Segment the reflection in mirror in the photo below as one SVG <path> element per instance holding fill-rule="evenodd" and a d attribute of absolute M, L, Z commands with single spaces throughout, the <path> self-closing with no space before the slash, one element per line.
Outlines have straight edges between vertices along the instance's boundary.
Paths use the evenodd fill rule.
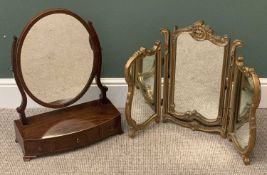
<path fill-rule="evenodd" d="M 45 103 L 56 104 L 66 103 L 76 97 L 85 87 L 92 71 L 93 63 L 93 52 L 90 46 L 89 39 L 89 33 L 82 23 L 71 15 L 56 13 L 44 17 L 37 21 L 31 28 L 25 37 L 21 51 L 21 68 L 23 79 L 27 88 L 29 89 L 30 93 L 39 100 Z"/>
<path fill-rule="evenodd" d="M 125 109 L 125 115 L 127 123 L 129 126 L 129 136 L 134 137 L 137 131 L 141 130 L 149 126 L 153 122 L 160 122 L 160 94 L 161 86 L 160 88 L 161 70 L 161 46 L 159 41 L 157 41 L 150 50 L 142 47 L 131 56 L 127 62 L 125 66 L 125 79 L 128 85 L 128 91 Z"/>
<path fill-rule="evenodd" d="M 170 121 L 191 129 L 209 132 L 215 132 L 220 133 L 224 138 L 225 134 L 226 112 L 225 108 L 227 80 L 227 75 L 229 66 L 229 40 L 227 36 L 217 36 L 211 28 L 202 21 L 196 21 L 193 25 L 183 28 L 179 28 L 175 27 L 173 32 L 170 35 L 170 54 L 168 54 L 168 49 L 165 54 L 164 71 L 164 78 L 168 77 L 168 81 L 164 81 L 164 89 L 165 91 L 163 101 L 163 122 Z M 168 38 L 165 33 L 165 48 L 168 48 Z"/>
<path fill-rule="evenodd" d="M 228 135 L 229 139 L 233 142 L 239 152 L 242 156 L 245 165 L 250 165 L 250 159 L 249 157 L 254 147 L 256 139 L 256 110 L 260 102 L 261 92 L 259 79 L 254 69 L 244 66 L 244 58 L 235 56 L 234 61 L 233 70 L 232 85 L 233 88 L 231 93 L 230 114 L 228 129 Z"/>
<path fill-rule="evenodd" d="M 208 40 L 200 41 L 195 40 L 189 33 L 182 33 L 177 37 L 176 54 L 176 63 L 175 76 L 174 95 L 175 111 L 185 113 L 183 112 L 191 111 L 195 110 L 207 119 L 216 120 L 218 116 L 220 98 L 221 84 L 222 71 L 224 59 L 224 47 L 219 47 Z"/>
<path fill-rule="evenodd" d="M 239 103 L 238 116 L 235 120 L 235 132 L 236 138 L 239 144 L 242 148 L 246 148 L 249 142 L 249 119 L 251 107 L 253 99 L 253 92 L 254 88 L 253 81 L 252 77 L 248 77 L 244 75 L 242 75 L 241 79 L 240 92 Z"/>
<path fill-rule="evenodd" d="M 151 56 L 146 56 L 137 60 L 136 61 L 136 62 L 132 64 L 131 68 L 131 73 L 132 79 L 135 79 L 135 84 L 133 92 L 133 96 L 131 113 L 132 119 L 136 121 L 138 125 L 139 124 L 143 123 L 147 120 L 154 114 L 156 113 L 155 109 L 155 105 L 154 101 L 156 97 L 154 92 L 155 84 L 155 80 L 156 76 L 155 71 L 155 55 Z"/>
<path fill-rule="evenodd" d="M 146 56 L 143 58 L 136 61 L 136 82 L 135 82 L 137 87 L 140 88 L 142 93 L 143 93 L 144 97 L 147 101 L 149 103 L 152 105 L 154 104 L 155 96 L 154 97 L 155 81 L 155 70 L 156 62 L 155 55 L 151 55 L 153 56 Z"/>

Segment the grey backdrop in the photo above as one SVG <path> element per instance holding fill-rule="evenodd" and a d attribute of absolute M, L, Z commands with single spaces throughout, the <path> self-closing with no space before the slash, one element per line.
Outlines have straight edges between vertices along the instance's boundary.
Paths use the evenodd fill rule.
<path fill-rule="evenodd" d="M 85 19 L 92 21 L 99 36 L 103 51 L 103 56 L 102 77 L 123 77 L 124 65 L 130 55 L 141 46 L 150 47 L 155 40 L 161 39 L 160 28 L 165 27 L 172 29 L 175 24 L 181 27 L 189 25 L 197 20 L 202 19 L 208 24 L 213 27 L 218 35 L 228 34 L 230 38 L 244 40 L 245 46 L 240 52 L 245 58 L 247 65 L 255 67 L 260 77 L 267 77 L 267 60 L 266 56 L 267 46 L 267 0 L 161 0 L 63 0 L 1 0 L 0 5 L 0 78 L 8 78 L 13 76 L 10 70 L 10 52 L 13 35 L 19 35 L 25 24 L 35 15 L 39 12 L 49 8 L 55 8 L 57 7 L 70 9 Z"/>

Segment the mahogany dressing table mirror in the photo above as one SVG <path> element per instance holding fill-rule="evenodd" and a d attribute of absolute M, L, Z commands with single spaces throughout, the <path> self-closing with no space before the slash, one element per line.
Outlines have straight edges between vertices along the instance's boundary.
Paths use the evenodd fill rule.
<path fill-rule="evenodd" d="M 80 17 L 71 11 L 64 9 L 50 9 L 41 13 L 32 19 L 26 26 L 18 39 L 14 37 L 12 52 L 12 63 L 14 76 L 22 98 L 21 104 L 17 109 L 20 119 L 14 121 L 16 140 L 20 145 L 24 154 L 24 160 L 29 160 L 39 156 L 66 151 L 85 146 L 113 135 L 122 133 L 120 113 L 109 100 L 106 95 L 107 87 L 103 86 L 100 80 L 101 65 L 102 59 L 100 43 L 96 32 L 91 22 L 86 22 Z M 94 78 L 97 85 L 101 92 L 100 99 L 76 105 L 71 105 L 83 96 L 90 87 Z M 41 106 L 58 109 L 53 111 L 28 117 L 25 114 L 28 96 Z"/>
<path fill-rule="evenodd" d="M 202 21 L 196 21 L 193 25 L 183 28 L 174 28 L 173 33 L 166 29 L 162 29 L 161 33 L 164 39 L 164 77 L 163 95 L 161 92 L 161 83 L 155 84 L 156 94 L 162 98 L 159 108 L 162 107 L 162 113 L 159 113 L 162 122 L 171 122 L 196 130 L 207 132 L 220 134 L 223 138 L 227 138 L 233 142 L 238 151 L 242 155 L 243 161 L 247 166 L 250 162 L 249 155 L 254 147 L 256 136 L 256 110 L 260 101 L 260 83 L 254 69 L 248 68 L 244 66 L 243 58 L 235 56 L 237 48 L 242 46 L 241 40 L 234 40 L 232 43 L 227 36 L 221 36 L 215 35 L 213 30 Z M 134 116 L 138 112 L 128 107 L 125 114 L 130 113 Z M 161 74 L 155 74 L 157 80 L 161 79 Z M 130 98 L 136 98 L 128 95 L 126 105 Z M 157 66 L 157 71 L 160 71 L 161 66 Z M 140 117 L 146 118 L 147 114 Z M 135 86 L 129 83 L 129 87 Z M 129 71 L 127 66 L 125 72 Z M 126 79 L 128 78 L 126 73 Z"/>

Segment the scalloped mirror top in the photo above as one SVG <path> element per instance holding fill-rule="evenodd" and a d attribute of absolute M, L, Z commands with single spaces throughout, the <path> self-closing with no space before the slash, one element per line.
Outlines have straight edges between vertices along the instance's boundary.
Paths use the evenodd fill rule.
<path fill-rule="evenodd" d="M 213 120 L 217 119 L 218 115 L 220 98 L 221 84 L 222 71 L 224 58 L 224 47 L 220 47 L 214 44 L 207 40 L 201 41 L 197 41 L 188 33 L 181 33 L 177 39 L 176 54 L 175 87 L 174 97 L 175 109 L 178 112 L 184 112 L 191 111 L 195 110 L 206 118 Z"/>
<path fill-rule="evenodd" d="M 59 102 L 64 103 L 70 101 L 79 95 L 83 91 L 87 84 L 93 69 L 93 52 L 89 40 L 89 33 L 83 24 L 76 18 L 70 15 L 62 13 L 55 13 L 43 17 L 36 22 L 30 29 L 26 36 L 21 49 L 21 68 L 23 79 L 27 88 L 32 94 L 35 97 L 39 100 L 45 103 L 52 103 Z"/>

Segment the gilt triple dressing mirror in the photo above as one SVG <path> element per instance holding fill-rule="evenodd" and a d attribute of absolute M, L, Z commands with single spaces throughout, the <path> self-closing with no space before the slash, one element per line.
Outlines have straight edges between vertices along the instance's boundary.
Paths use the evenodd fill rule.
<path fill-rule="evenodd" d="M 256 135 L 255 113 L 259 103 L 260 97 L 260 89 L 259 80 L 254 70 L 243 65 L 243 59 L 237 57 L 236 52 L 237 48 L 242 46 L 242 42 L 238 40 L 231 41 L 226 35 L 222 36 L 215 35 L 213 30 L 202 21 L 197 21 L 193 25 L 183 28 L 174 28 L 173 33 L 166 29 L 161 30 L 164 40 L 164 82 L 162 100 L 162 113 L 158 113 L 163 122 L 173 122 L 192 129 L 220 134 L 223 138 L 227 138 L 234 143 L 237 149 L 242 156 L 243 160 L 246 165 L 250 163 L 249 156 L 254 146 Z M 149 117 L 148 113 L 140 116 L 139 110 L 145 108 L 135 107 L 134 103 L 129 103 L 129 99 L 146 99 L 145 93 L 141 96 L 134 93 L 128 93 L 126 108 L 126 118 L 131 112 L 131 120 L 135 115 L 142 118 Z M 132 74 L 138 78 L 133 78 L 132 82 L 127 81 L 129 87 L 140 87 L 139 75 L 138 72 Z M 161 82 L 155 84 L 154 92 L 161 96 Z M 158 81 L 162 78 L 160 73 L 154 78 Z M 161 71 L 161 65 L 156 66 L 157 71 Z M 130 68 L 126 66 L 125 72 L 130 72 Z M 132 126 L 131 121 L 127 120 L 129 125 Z M 129 78 L 126 73 L 126 80 Z M 141 69 L 137 65 L 137 70 Z M 144 102 L 139 104 L 143 106 Z M 144 129 L 144 127 L 138 129 Z"/>
<path fill-rule="evenodd" d="M 68 150 L 87 145 L 111 135 L 117 134 L 122 132 L 120 122 L 120 114 L 106 96 L 107 87 L 103 86 L 100 80 L 101 64 L 101 50 L 99 40 L 91 22 L 86 22 L 80 17 L 71 11 L 64 9 L 49 9 L 33 18 L 26 26 L 18 39 L 14 37 L 12 53 L 12 61 L 14 76 L 22 97 L 21 105 L 17 109 L 21 120 L 15 120 L 16 141 L 21 145 L 24 155 L 24 160 L 29 160 L 35 157 L 46 154 L 59 152 Z M 25 114 L 28 96 L 42 106 L 52 108 L 61 108 L 61 109 L 46 113 L 28 117 Z M 100 99 L 89 102 L 68 107 L 81 98 L 87 91 L 91 85 L 94 79 L 101 92 Z"/>

